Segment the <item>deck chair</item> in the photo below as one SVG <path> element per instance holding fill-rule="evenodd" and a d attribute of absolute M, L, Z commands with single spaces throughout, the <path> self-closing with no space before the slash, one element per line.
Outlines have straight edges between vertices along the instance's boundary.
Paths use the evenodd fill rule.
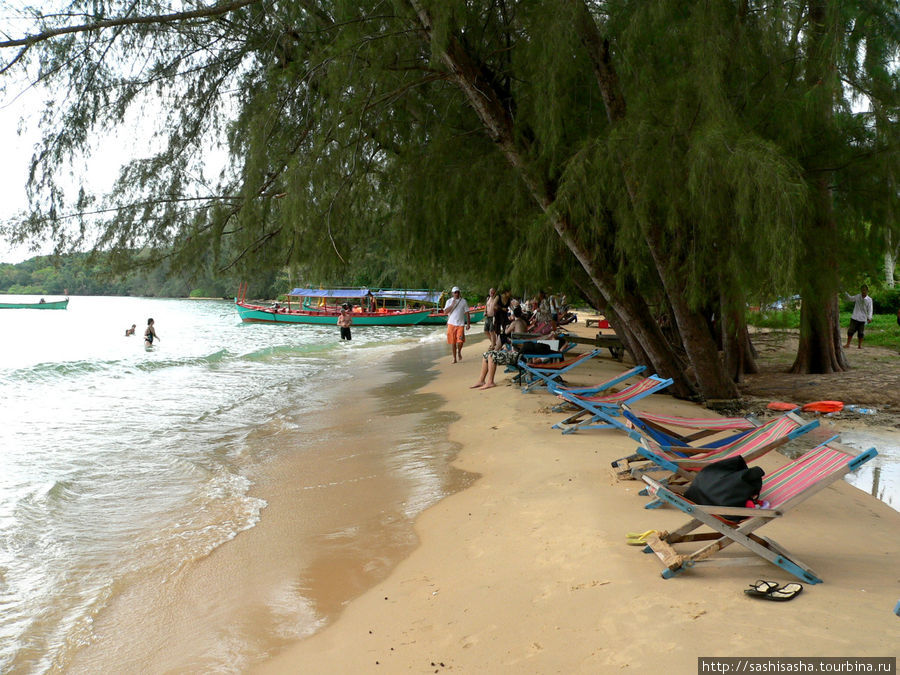
<path fill-rule="evenodd" d="M 648 467 L 635 467 L 630 470 L 635 479 L 640 477 L 649 470 L 669 471 L 676 478 L 676 482 L 690 482 L 698 471 L 712 463 L 740 455 L 748 463 L 819 426 L 818 420 L 807 422 L 793 412 L 788 412 L 755 429 L 726 445 L 716 448 L 663 447 L 643 437 L 637 451 L 640 456 L 649 462 Z M 648 508 L 660 505 L 654 502 Z"/>
<path fill-rule="evenodd" d="M 552 363 L 545 363 L 538 365 L 520 361 L 517 365 L 521 375 L 520 381 L 523 385 L 522 392 L 526 393 L 534 389 L 546 386 L 552 382 L 558 382 L 564 374 L 600 354 L 601 350 L 595 349 L 580 356 Z"/>
<path fill-rule="evenodd" d="M 619 428 L 628 429 L 617 417 L 621 415 L 621 404 L 632 404 L 641 399 L 668 387 L 673 383 L 673 379 L 665 379 L 655 375 L 650 375 L 616 393 L 596 393 L 584 394 L 549 383 L 548 390 L 577 407 L 577 411 L 551 427 L 560 430 L 565 434 L 573 433 L 580 430 Z"/>
<path fill-rule="evenodd" d="M 761 426 L 761 422 L 753 415 L 741 417 L 713 417 L 693 418 L 664 415 L 632 410 L 628 405 L 622 404 L 622 414 L 636 431 L 665 447 L 697 447 L 700 440 L 705 447 L 719 447 L 735 440 L 757 427 Z M 733 432 L 726 437 L 707 441 L 709 437 L 724 432 Z M 691 432 L 686 435 L 683 431 Z"/>
<path fill-rule="evenodd" d="M 635 440 L 640 441 L 642 437 L 664 448 L 670 448 L 673 453 L 687 455 L 678 451 L 680 447 L 691 449 L 699 447 L 710 449 L 718 448 L 734 442 L 763 424 L 753 415 L 742 417 L 713 417 L 693 418 L 655 414 L 647 412 L 633 410 L 626 404 L 621 404 L 623 421 L 620 428 Z M 631 463 L 648 461 L 642 455 L 635 453 L 616 460 L 610 464 L 621 474 L 630 474 Z"/>
<path fill-rule="evenodd" d="M 709 560 L 719 551 L 733 543 L 738 543 L 754 554 L 774 564 L 803 581 L 814 585 L 822 581 L 811 569 L 774 541 L 754 533 L 757 529 L 787 514 L 794 507 L 875 457 L 879 453 L 873 448 L 859 454 L 835 442 L 836 436 L 763 478 L 760 501 L 769 501 L 769 509 L 755 509 L 699 505 L 671 491 L 664 485 L 647 476 L 642 476 L 652 494 L 691 516 L 691 521 L 671 533 L 662 531 L 647 536 L 644 553 L 656 553 L 665 566 L 661 576 L 668 579 L 701 562 L 735 563 L 735 559 Z M 683 542 L 709 542 L 691 554 L 677 553 L 672 545 Z M 713 531 L 690 534 L 704 526 Z M 744 517 L 738 523 L 725 518 Z"/>
<path fill-rule="evenodd" d="M 620 384 L 634 376 L 640 374 L 646 370 L 645 366 L 639 365 L 601 382 L 590 385 L 577 387 L 572 387 L 560 384 L 557 382 L 552 382 L 552 388 L 554 392 L 562 390 L 564 391 L 582 395 L 595 395 L 605 391 L 616 385 Z M 552 408 L 553 411 L 557 412 L 563 408 L 556 407 Z M 567 402 L 563 401 L 559 405 L 567 405 Z"/>

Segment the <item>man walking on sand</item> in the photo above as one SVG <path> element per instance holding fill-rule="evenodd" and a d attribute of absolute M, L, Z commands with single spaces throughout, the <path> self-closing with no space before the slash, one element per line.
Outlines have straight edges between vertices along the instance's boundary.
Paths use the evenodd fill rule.
<path fill-rule="evenodd" d="M 854 305 L 847 336 L 847 341 L 843 348 L 849 348 L 852 337 L 856 332 L 858 341 L 858 349 L 861 349 L 865 331 L 866 324 L 871 322 L 873 318 L 873 303 L 871 298 L 868 294 L 868 288 L 865 284 L 861 286 L 859 294 L 852 296 L 844 292 L 846 298 L 853 301 Z"/>
<path fill-rule="evenodd" d="M 470 321 L 468 311 L 469 307 L 465 299 L 461 295 L 459 287 L 455 286 L 451 289 L 451 296 L 444 305 L 444 312 L 447 316 L 447 340 L 451 347 L 452 363 L 457 363 L 461 358 L 461 350 L 465 340 L 465 331 L 470 328 Z"/>

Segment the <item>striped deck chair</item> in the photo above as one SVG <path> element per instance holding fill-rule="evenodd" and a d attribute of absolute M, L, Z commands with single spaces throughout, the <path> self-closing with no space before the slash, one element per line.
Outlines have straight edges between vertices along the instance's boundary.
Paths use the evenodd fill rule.
<path fill-rule="evenodd" d="M 661 482 L 684 485 L 691 482 L 698 471 L 704 467 L 731 457 L 741 456 L 748 464 L 754 460 L 819 426 L 819 419 L 808 422 L 790 411 L 751 431 L 734 442 L 719 448 L 677 448 L 677 454 L 670 449 L 665 449 L 642 438 L 638 453 L 645 459 L 651 460 L 649 467 L 633 467 L 630 474 L 635 478 L 640 478 L 649 471 L 669 471 L 673 475 Z M 658 499 L 647 504 L 645 508 L 652 509 L 658 508 L 665 503 Z M 637 494 L 645 495 L 649 493 L 643 490 Z M 685 456 L 678 453 L 690 453 Z"/>
<path fill-rule="evenodd" d="M 702 448 L 713 449 L 732 443 L 763 424 L 753 415 L 743 417 L 714 417 L 692 418 L 656 414 L 633 410 L 626 404 L 622 404 L 623 428 L 633 439 L 639 441 L 643 437 L 674 453 L 679 454 L 678 448 L 690 449 L 699 447 L 697 441 L 702 441 Z M 630 474 L 630 463 L 648 461 L 642 455 L 635 453 L 616 460 L 610 464 L 621 474 Z M 709 439 L 717 434 L 719 438 Z"/>
<path fill-rule="evenodd" d="M 536 388 L 546 386 L 550 383 L 559 380 L 563 374 L 584 363 L 601 353 L 601 349 L 596 349 L 573 358 L 552 363 L 545 363 L 538 365 L 520 361 L 517 366 L 522 376 L 520 380 L 523 385 L 522 392 L 526 393 Z"/>
<path fill-rule="evenodd" d="M 836 436 L 763 478 L 760 501 L 769 501 L 769 509 L 754 509 L 698 505 L 671 491 L 664 485 L 647 476 L 643 477 L 652 494 L 691 516 L 690 522 L 670 533 L 661 531 L 647 537 L 645 553 L 656 553 L 665 566 L 661 576 L 670 578 L 700 562 L 715 563 L 708 558 L 733 543 L 737 543 L 803 581 L 814 584 L 822 581 L 813 571 L 773 540 L 754 534 L 755 530 L 770 522 L 787 514 L 792 508 L 877 456 L 877 451 L 873 448 L 859 454 L 835 442 Z M 710 542 L 689 555 L 677 553 L 672 545 L 680 542 Z M 725 518 L 738 516 L 745 518 L 738 523 Z M 704 526 L 712 532 L 691 533 Z M 727 562 L 734 563 L 735 559 L 730 558 Z"/>
<path fill-rule="evenodd" d="M 692 418 L 655 414 L 643 411 L 635 411 L 623 404 L 623 415 L 636 430 L 664 447 L 697 447 L 697 441 L 722 432 L 737 432 L 727 437 L 710 441 L 704 441 L 703 446 L 709 448 L 722 446 L 733 441 L 757 427 L 761 426 L 761 422 L 753 415 L 742 417 L 714 417 Z M 678 429 L 691 431 L 687 435 L 678 431 Z"/>
<path fill-rule="evenodd" d="M 563 391 L 580 395 L 595 395 L 608 389 L 612 386 L 622 382 L 634 375 L 640 374 L 646 370 L 646 366 L 638 365 L 611 379 L 591 385 L 575 387 L 564 385 L 557 382 L 552 382 L 552 388 L 553 392 Z M 559 406 L 567 405 L 565 401 L 562 401 Z M 560 409 L 554 408 L 553 410 L 558 412 Z"/>
<path fill-rule="evenodd" d="M 668 387 L 673 383 L 673 379 L 665 379 L 655 375 L 650 375 L 616 393 L 599 393 L 587 395 L 576 393 L 550 383 L 547 389 L 561 398 L 577 407 L 578 411 L 556 424 L 552 428 L 561 429 L 564 434 L 573 433 L 580 430 L 619 428 L 626 428 L 617 417 L 621 415 L 621 404 L 632 404 L 641 399 Z"/>
<path fill-rule="evenodd" d="M 634 376 L 638 375 L 646 370 L 645 366 L 639 365 L 601 382 L 586 386 L 578 387 L 569 387 L 552 381 L 552 392 L 564 391 L 582 395 L 595 395 L 605 391 L 616 385 L 620 384 Z M 560 406 L 564 406 L 568 403 L 563 400 L 559 405 L 552 408 L 553 412 L 558 412 L 564 409 Z"/>

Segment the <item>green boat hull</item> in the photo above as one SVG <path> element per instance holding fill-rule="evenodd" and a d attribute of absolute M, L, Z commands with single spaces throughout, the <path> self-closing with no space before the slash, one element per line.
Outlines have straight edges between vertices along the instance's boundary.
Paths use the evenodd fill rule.
<path fill-rule="evenodd" d="M 249 323 L 287 324 L 337 325 L 338 314 L 291 310 L 284 308 L 278 310 L 235 302 L 241 321 Z M 421 311 L 402 312 L 387 314 L 352 314 L 352 327 L 363 326 L 406 326 L 419 325 L 428 315 L 430 311 L 426 309 Z"/>
<path fill-rule="evenodd" d="M 425 320 L 420 323 L 423 325 L 447 325 L 447 316 L 443 314 L 432 313 Z M 476 323 L 482 320 L 485 314 L 484 310 L 477 310 L 469 313 L 471 323 Z"/>
<path fill-rule="evenodd" d="M 69 300 L 67 297 L 65 300 L 48 302 L 26 303 L 6 303 L 0 302 L 0 309 L 43 309 L 48 310 L 52 309 L 61 310 L 66 310 Z"/>

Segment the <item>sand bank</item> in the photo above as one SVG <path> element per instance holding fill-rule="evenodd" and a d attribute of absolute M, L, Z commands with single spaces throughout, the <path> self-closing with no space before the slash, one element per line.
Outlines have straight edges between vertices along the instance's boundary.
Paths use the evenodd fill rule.
<path fill-rule="evenodd" d="M 644 510 L 637 483 L 615 482 L 608 462 L 631 452 L 633 443 L 617 431 L 599 431 L 563 436 L 549 427 L 559 415 L 547 412 L 552 399 L 545 394 L 524 395 L 498 374 L 498 388 L 482 391 L 467 388 L 478 378 L 481 345 L 469 345 L 462 364 L 439 363 L 440 376 L 424 390 L 441 396 L 460 419 L 449 427 L 450 438 L 463 446 L 454 466 L 481 476 L 472 486 L 423 512 L 415 527 L 422 544 L 383 581 L 348 605 L 336 622 L 259 667 L 263 673 L 440 672 L 490 673 L 697 672 L 697 656 L 897 656 L 898 617 L 891 612 L 900 595 L 900 513 L 842 481 L 824 491 L 760 532 L 781 541 L 825 580 L 789 603 L 752 600 L 741 592 L 753 579 L 795 580 L 768 563 L 699 567 L 671 580 L 661 579 L 659 560 L 625 544 L 625 532 L 675 528 L 685 520 L 676 510 Z M 596 360 L 570 380 L 585 384 L 621 371 L 623 365 L 608 359 Z M 695 405 L 655 395 L 639 407 L 676 414 L 701 414 Z M 769 469 L 787 460 L 773 453 L 762 464 Z M 736 545 L 719 556 L 743 554 Z"/>

